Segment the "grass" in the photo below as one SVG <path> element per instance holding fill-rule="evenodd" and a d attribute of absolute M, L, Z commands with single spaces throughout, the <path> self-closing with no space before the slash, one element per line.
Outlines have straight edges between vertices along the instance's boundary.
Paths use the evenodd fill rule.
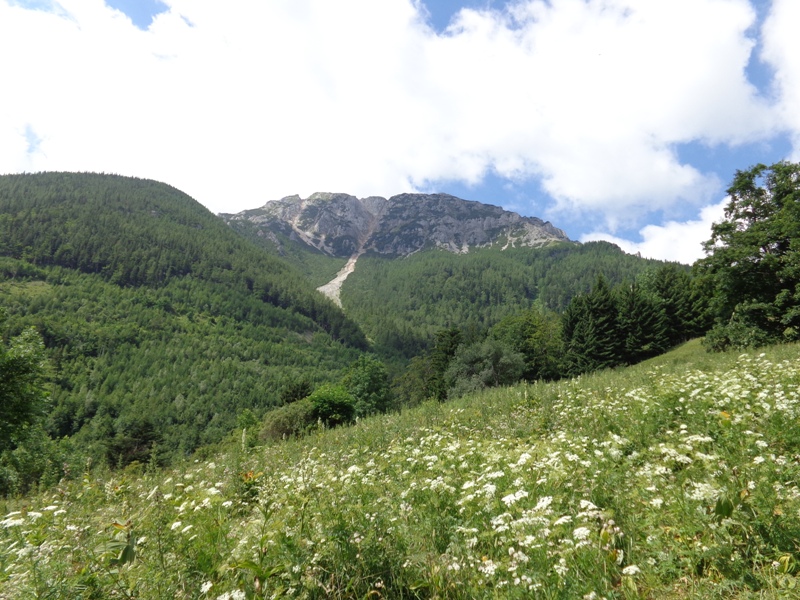
<path fill-rule="evenodd" d="M 211 462 L 195 462 L 169 472 L 120 472 L 69 481 L 36 496 L 0 501 L 0 598 L 406 598 L 781 598 L 796 595 L 800 537 L 800 395 L 800 347 L 785 346 L 744 354 L 707 355 L 695 341 L 641 365 L 552 384 L 534 384 L 494 390 L 446 404 L 430 403 L 402 413 L 367 419 L 349 428 L 320 431 L 308 437 L 260 447 L 237 442 Z"/>

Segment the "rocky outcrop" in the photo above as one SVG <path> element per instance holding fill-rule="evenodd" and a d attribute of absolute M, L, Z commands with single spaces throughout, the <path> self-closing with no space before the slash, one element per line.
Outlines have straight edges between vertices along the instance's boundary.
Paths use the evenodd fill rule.
<path fill-rule="evenodd" d="M 551 224 L 534 217 L 525 217 L 498 207 L 461 199 L 447 194 L 401 194 L 388 199 L 380 197 L 357 198 L 346 194 L 316 193 L 305 199 L 293 196 L 269 202 L 261 208 L 232 215 L 221 215 L 229 224 L 241 220 L 249 221 L 263 237 L 277 231 L 333 256 L 348 257 L 368 251 L 390 256 L 405 256 L 428 247 L 436 247 L 458 253 L 468 252 L 472 248 L 500 244 L 507 246 L 539 246 L 558 241 L 570 241 L 564 232 Z"/>

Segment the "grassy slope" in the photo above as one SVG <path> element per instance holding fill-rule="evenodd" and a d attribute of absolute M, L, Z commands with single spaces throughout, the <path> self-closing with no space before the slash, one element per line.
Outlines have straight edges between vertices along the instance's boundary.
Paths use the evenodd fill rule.
<path fill-rule="evenodd" d="M 520 386 L 362 421 L 355 426 L 267 447 L 241 448 L 239 444 L 212 463 L 194 463 L 174 472 L 119 476 L 64 484 L 43 496 L 0 502 L 0 597 L 64 597 L 134 596 L 144 598 L 279 596 L 323 597 L 556 598 L 790 598 L 797 583 L 800 495 L 798 487 L 800 346 L 789 346 L 741 355 L 706 355 L 695 341 L 641 365 L 553 384 Z"/>

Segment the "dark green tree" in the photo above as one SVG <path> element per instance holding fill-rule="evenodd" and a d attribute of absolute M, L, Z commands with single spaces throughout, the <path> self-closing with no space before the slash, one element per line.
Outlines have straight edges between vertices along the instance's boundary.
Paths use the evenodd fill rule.
<path fill-rule="evenodd" d="M 509 385 L 519 382 L 525 369 L 525 361 L 524 356 L 502 342 L 494 339 L 488 339 L 482 342 L 461 346 L 455 354 L 445 375 L 445 379 L 450 397 L 457 397 L 467 393 L 490 387 Z"/>
<path fill-rule="evenodd" d="M 674 263 L 668 263 L 656 269 L 645 285 L 645 290 L 649 292 L 656 297 L 664 315 L 668 347 L 674 346 L 690 339 L 693 335 L 695 327 L 694 323 L 697 317 L 693 295 L 693 287 L 692 280 L 686 269 Z"/>
<path fill-rule="evenodd" d="M 506 317 L 491 329 L 490 336 L 504 343 L 525 357 L 525 370 L 522 376 L 527 380 L 532 381 L 540 379 L 551 380 L 560 376 L 560 363 L 562 348 L 561 341 L 560 322 L 557 315 L 538 305 L 522 313 Z"/>
<path fill-rule="evenodd" d="M 428 389 L 428 393 L 427 397 L 433 397 L 440 400 L 445 400 L 447 396 L 448 385 L 445 379 L 445 374 L 462 341 L 462 334 L 460 330 L 456 328 L 452 328 L 439 331 L 436 335 L 434 346 L 429 355 L 429 359 L 431 366 L 432 376 L 427 385 Z"/>
<path fill-rule="evenodd" d="M 624 339 L 620 327 L 617 303 L 611 289 L 603 276 L 598 276 L 595 285 L 589 294 L 576 296 L 570 303 L 562 317 L 562 329 L 567 365 L 566 369 L 569 374 L 574 374 L 613 367 L 623 363 Z"/>
<path fill-rule="evenodd" d="M 343 386 L 326 384 L 314 391 L 308 398 L 313 408 L 313 419 L 322 421 L 328 427 L 332 427 L 350 422 L 355 415 L 354 399 Z"/>
<path fill-rule="evenodd" d="M 280 397 L 281 404 L 288 404 L 308 397 L 312 393 L 313 389 L 311 383 L 305 379 L 295 380 L 288 383 L 281 392 Z"/>
<path fill-rule="evenodd" d="M 0 451 L 14 448 L 22 435 L 24 430 L 38 419 L 44 412 L 47 394 L 45 389 L 46 369 L 44 346 L 40 336 L 34 329 L 30 328 L 10 340 L 7 346 L 0 339 Z M 0 323 L 5 319 L 0 312 Z"/>
<path fill-rule="evenodd" d="M 392 394 L 387 371 L 385 366 L 378 358 L 371 354 L 363 354 L 349 368 L 342 381 L 344 387 L 354 399 L 355 416 L 362 417 L 376 413 L 386 412 L 392 406 Z"/>
<path fill-rule="evenodd" d="M 619 307 L 619 323 L 620 333 L 623 343 L 622 358 L 625 363 L 632 364 L 636 363 L 664 352 L 669 345 L 665 315 L 657 299 L 646 293 L 637 283 L 619 286 L 617 290 Z"/>
<path fill-rule="evenodd" d="M 800 229 L 800 163 L 780 162 L 769 166 L 759 164 L 745 171 L 737 171 L 728 193 L 731 199 L 725 210 L 725 220 L 712 226 L 712 236 L 704 245 L 707 257 L 695 263 L 696 273 L 713 281 L 712 307 L 717 321 L 715 336 L 724 341 L 719 345 L 746 345 L 746 340 L 790 341 L 800 339 Z M 725 328 L 738 332 L 742 342 L 726 338 Z"/>

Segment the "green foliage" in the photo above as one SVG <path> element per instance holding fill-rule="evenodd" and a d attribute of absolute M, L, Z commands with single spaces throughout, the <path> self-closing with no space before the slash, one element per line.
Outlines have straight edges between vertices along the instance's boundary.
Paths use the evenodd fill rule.
<path fill-rule="evenodd" d="M 281 404 L 288 404 L 308 397 L 312 393 L 313 389 L 311 383 L 306 379 L 292 380 L 284 387 L 280 394 L 280 400 Z"/>
<path fill-rule="evenodd" d="M 307 317 L 266 304 L 246 291 L 231 289 L 190 277 L 176 278 L 160 288 L 121 288 L 98 277 L 55 267 L 43 267 L 25 277 L 0 280 L 0 302 L 7 307 L 9 331 L 20 332 L 32 326 L 41 333 L 53 370 L 53 385 L 45 427 L 54 438 L 73 437 L 84 457 L 113 466 L 135 460 L 148 463 L 147 453 L 157 446 L 159 462 L 166 462 L 207 445 L 217 443 L 238 427 L 237 415 L 249 408 L 260 419 L 267 411 L 282 404 L 281 391 L 294 382 L 306 380 L 312 385 L 335 381 L 358 356 L 358 351 L 333 341 Z M 0 259 L 7 272 L 16 270 L 21 261 Z"/>
<path fill-rule="evenodd" d="M 760 164 L 743 171 L 737 171 L 728 193 L 730 197 L 723 222 L 713 225 L 711 239 L 704 244 L 708 257 L 697 262 L 695 268 L 698 273 L 712 281 L 714 294 L 712 306 L 717 322 L 712 348 L 721 348 L 727 345 L 762 344 L 768 341 L 788 341 L 800 339 L 800 219 L 800 163 L 779 162 L 770 166 Z"/>
<path fill-rule="evenodd" d="M 25 429 L 43 415 L 47 393 L 44 387 L 46 372 L 44 345 L 38 333 L 33 328 L 27 328 L 19 335 L 11 338 L 7 346 L 0 338 L 0 452 L 13 449 L 18 443 Z M 0 325 L 6 320 L 0 311 Z"/>
<path fill-rule="evenodd" d="M 457 397 L 487 388 L 513 384 L 519 382 L 525 370 L 525 357 L 520 353 L 513 350 L 509 345 L 494 339 L 488 339 L 482 342 L 460 346 L 449 365 L 444 377 L 450 398 Z"/>
<path fill-rule="evenodd" d="M 313 420 L 319 420 L 327 427 L 333 427 L 348 423 L 355 417 L 355 406 L 353 396 L 341 385 L 326 384 L 314 391 L 308 399 L 313 408 Z"/>
<path fill-rule="evenodd" d="M 524 312 L 506 317 L 493 327 L 490 332 L 491 337 L 502 342 L 516 352 L 522 354 L 525 360 L 525 369 L 521 376 L 526 380 L 533 381 L 540 379 L 551 380 L 560 377 L 560 360 L 562 349 L 561 342 L 560 319 L 556 314 L 538 305 Z"/>
<path fill-rule="evenodd" d="M 308 317 L 333 337 L 359 348 L 366 348 L 366 340 L 358 327 L 331 302 L 320 295 L 288 264 L 257 248 L 233 232 L 218 218 L 188 196 L 169 186 L 152 181 L 108 175 L 41 173 L 33 175 L 7 175 L 0 178 L 0 254 L 40 265 L 55 265 L 97 275 L 119 286 L 163 286 L 174 279 L 187 276 L 253 295 L 270 305 Z"/>
<path fill-rule="evenodd" d="M 309 437 L 244 449 L 238 444 L 208 461 L 190 461 L 163 472 L 115 471 L 62 482 L 57 489 L 0 501 L 0 597 L 16 600 L 27 598 L 251 598 L 292 596 L 311 598 L 737 598 L 794 598 L 800 583 L 800 495 L 798 491 L 800 435 L 793 425 L 800 407 L 800 349 L 795 345 L 768 348 L 762 353 L 706 354 L 695 341 L 632 368 L 595 373 L 573 380 L 488 390 L 447 403 L 429 402 L 415 409 L 363 419 L 354 427 L 314 431 Z"/>
<path fill-rule="evenodd" d="M 263 440 L 278 440 L 303 434 L 316 422 L 315 407 L 309 398 L 305 398 L 273 410 L 267 413 L 262 423 L 259 436 Z"/>
<path fill-rule="evenodd" d="M 565 345 L 570 372 L 574 374 L 582 372 L 612 367 L 621 363 L 624 340 L 620 329 L 619 312 L 614 296 L 605 279 L 599 276 L 593 289 L 589 294 L 576 298 L 564 314 L 563 327 Z"/>
<path fill-rule="evenodd" d="M 610 289 L 604 278 L 599 277 L 595 286 L 589 294 L 575 297 L 562 315 L 562 334 L 565 351 L 565 373 L 574 375 L 595 370 L 635 363 L 657 355 L 701 332 L 704 327 L 705 297 L 686 271 L 674 264 L 667 264 L 642 273 L 636 282 L 622 284 Z"/>
<path fill-rule="evenodd" d="M 622 285 L 617 290 L 618 297 L 620 337 L 623 343 L 621 360 L 625 363 L 633 364 L 658 355 L 664 352 L 669 346 L 669 338 L 667 332 L 667 318 L 664 310 L 658 298 L 645 292 L 637 282 L 629 285 Z M 674 331 L 681 332 L 686 330 L 680 328 Z"/>
<path fill-rule="evenodd" d="M 353 399 L 355 416 L 362 417 L 377 413 L 383 413 L 389 410 L 393 404 L 393 396 L 386 367 L 375 355 L 363 354 L 350 366 L 341 383 Z"/>
<path fill-rule="evenodd" d="M 359 258 L 356 269 L 343 284 L 341 294 L 343 306 L 349 315 L 359 323 L 382 355 L 407 359 L 427 350 L 436 333 L 445 327 L 485 332 L 504 318 L 525 312 L 538 300 L 541 306 L 557 312 L 563 311 L 574 295 L 588 292 L 599 274 L 603 274 L 612 284 L 633 279 L 645 269 L 661 264 L 625 254 L 617 247 L 604 242 L 592 242 L 580 245 L 564 243 L 540 248 L 477 248 L 460 256 L 441 250 L 421 251 L 401 260 L 366 254 Z"/>

